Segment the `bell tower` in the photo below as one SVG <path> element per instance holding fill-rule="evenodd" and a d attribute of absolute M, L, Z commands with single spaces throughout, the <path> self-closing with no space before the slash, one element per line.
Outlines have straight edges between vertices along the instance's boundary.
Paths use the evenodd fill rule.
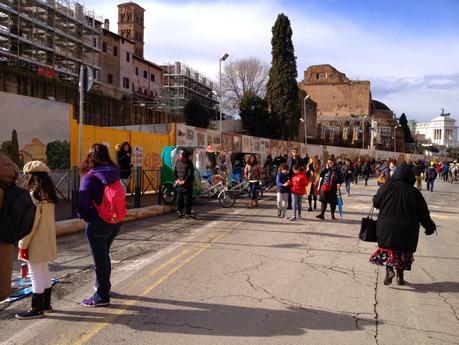
<path fill-rule="evenodd" d="M 126 38 L 135 42 L 134 54 L 142 58 L 144 57 L 144 14 L 145 10 L 140 6 L 133 2 L 126 2 L 118 5 L 118 34 L 122 37 Z"/>

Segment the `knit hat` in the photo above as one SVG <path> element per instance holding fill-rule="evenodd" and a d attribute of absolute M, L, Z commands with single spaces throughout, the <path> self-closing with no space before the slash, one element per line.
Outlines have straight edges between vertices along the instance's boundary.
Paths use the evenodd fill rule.
<path fill-rule="evenodd" d="M 36 161 L 31 161 L 24 165 L 23 170 L 24 173 L 49 173 L 50 171 L 49 167 L 47 165 L 40 161 L 34 160 Z"/>

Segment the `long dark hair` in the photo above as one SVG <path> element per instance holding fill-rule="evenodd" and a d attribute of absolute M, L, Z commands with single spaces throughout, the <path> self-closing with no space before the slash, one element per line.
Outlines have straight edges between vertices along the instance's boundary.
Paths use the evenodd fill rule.
<path fill-rule="evenodd" d="M 117 166 L 113 161 L 110 156 L 107 146 L 100 143 L 96 143 L 91 146 L 86 158 L 81 162 L 80 169 L 80 174 L 83 175 L 92 169 L 99 166 L 104 165 L 111 165 L 115 167 Z"/>
<path fill-rule="evenodd" d="M 126 154 L 127 153 L 132 154 L 132 148 L 131 144 L 127 141 L 126 141 L 121 144 L 121 150 L 120 150 L 122 154 Z M 129 148 L 127 152 L 126 152 L 124 148 L 126 144 L 127 146 L 128 144 Z"/>
<path fill-rule="evenodd" d="M 39 201 L 47 201 L 56 204 L 58 200 L 54 184 L 51 179 L 48 173 L 42 172 L 36 172 L 32 173 L 27 173 L 25 176 L 25 180 L 22 184 L 23 188 L 31 191 L 34 198 Z"/>

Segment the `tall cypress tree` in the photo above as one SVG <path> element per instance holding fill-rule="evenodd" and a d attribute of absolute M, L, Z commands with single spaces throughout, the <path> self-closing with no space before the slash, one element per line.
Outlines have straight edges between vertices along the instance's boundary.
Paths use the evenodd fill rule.
<path fill-rule="evenodd" d="M 298 133 L 300 114 L 300 109 L 298 101 L 298 93 L 296 59 L 292 40 L 292 31 L 288 17 L 283 14 L 279 14 L 275 23 L 272 29 L 272 65 L 269 74 L 267 97 L 269 108 L 273 115 L 272 118 L 278 120 L 281 131 L 280 135 L 282 139 L 293 139 Z"/>
<path fill-rule="evenodd" d="M 19 146 L 17 132 L 15 129 L 13 129 L 12 134 L 12 145 L 11 160 L 15 163 L 20 167 L 21 166 L 20 162 L 19 151 Z"/>
<path fill-rule="evenodd" d="M 412 143 L 414 142 L 410 129 L 408 125 L 407 117 L 406 116 L 403 112 L 399 119 L 399 123 L 401 126 L 404 133 L 404 139 L 405 143 Z"/>

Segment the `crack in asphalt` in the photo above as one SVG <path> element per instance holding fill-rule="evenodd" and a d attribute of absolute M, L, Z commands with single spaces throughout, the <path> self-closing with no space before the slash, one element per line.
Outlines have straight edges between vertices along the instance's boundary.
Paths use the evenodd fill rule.
<path fill-rule="evenodd" d="M 162 322 L 157 322 L 151 321 L 153 322 L 142 320 L 142 323 L 146 325 L 154 325 L 170 327 L 179 328 L 188 328 L 205 330 L 210 331 L 216 331 L 217 329 L 208 328 L 206 327 L 193 325 L 188 323 L 177 324 Z"/>
<path fill-rule="evenodd" d="M 379 345 L 379 316 L 377 308 L 378 306 L 378 290 L 380 271 L 378 266 L 376 269 L 376 279 L 374 287 L 374 312 L 375 326 L 375 330 L 374 337 L 376 345 Z"/>

